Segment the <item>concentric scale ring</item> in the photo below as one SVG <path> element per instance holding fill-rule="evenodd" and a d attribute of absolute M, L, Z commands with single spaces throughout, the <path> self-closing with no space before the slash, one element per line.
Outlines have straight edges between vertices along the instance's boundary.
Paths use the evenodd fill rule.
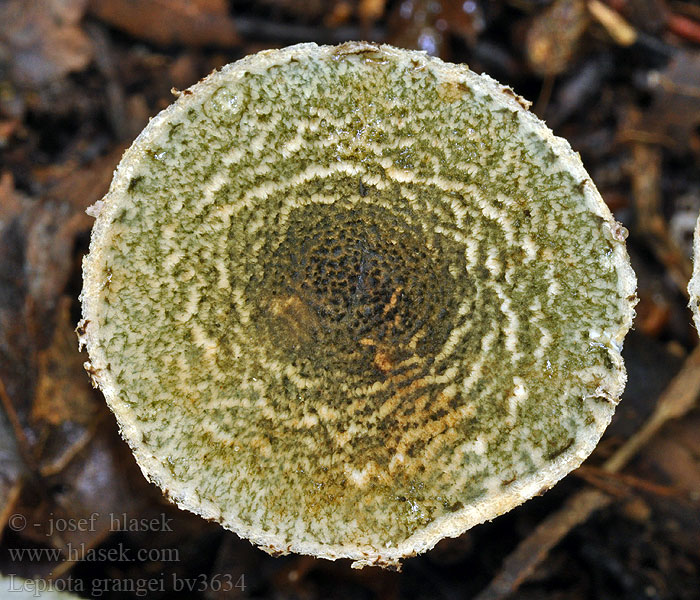
<path fill-rule="evenodd" d="M 619 351 L 633 315 L 635 281 L 624 247 L 624 238 L 574 152 L 525 109 L 527 103 L 489 78 L 419 53 L 353 42 L 336 48 L 306 44 L 251 56 L 208 76 L 152 121 L 126 153 L 99 211 L 85 268 L 83 331 L 95 380 L 100 385 L 144 473 L 181 506 L 215 520 L 272 552 L 293 551 L 387 566 L 507 510 L 553 484 L 590 454 L 610 419 L 626 379 Z"/>

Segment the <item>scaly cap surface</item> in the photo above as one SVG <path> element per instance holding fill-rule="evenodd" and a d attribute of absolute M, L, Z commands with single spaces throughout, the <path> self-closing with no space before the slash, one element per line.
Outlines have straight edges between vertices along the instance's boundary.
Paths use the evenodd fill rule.
<path fill-rule="evenodd" d="M 636 282 L 624 247 L 624 236 L 573 150 L 527 110 L 528 103 L 490 78 L 421 53 L 365 43 L 350 43 L 335 47 L 306 44 L 252 55 L 208 76 L 153 119 L 123 157 L 107 195 L 94 210 L 97 217 L 84 267 L 82 339 L 90 354 L 89 372 L 102 390 L 144 473 L 180 506 L 216 521 L 271 552 L 296 552 L 388 566 L 508 510 L 555 483 L 589 455 L 608 424 L 626 381 L 620 348 L 632 321 Z"/>

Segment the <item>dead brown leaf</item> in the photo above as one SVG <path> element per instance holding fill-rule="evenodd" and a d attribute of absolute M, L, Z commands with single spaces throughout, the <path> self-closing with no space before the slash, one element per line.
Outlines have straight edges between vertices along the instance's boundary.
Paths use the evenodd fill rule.
<path fill-rule="evenodd" d="M 89 230 L 93 220 L 83 211 L 106 191 L 113 167 L 121 153 L 121 148 L 115 153 L 97 161 L 93 165 L 72 173 L 57 184 L 43 203 L 15 192 L 11 177 L 5 175 L 0 180 L 0 378 L 3 404 L 12 424 L 23 456 L 31 468 L 39 468 L 34 462 L 36 444 L 42 445 L 47 441 L 33 427 L 31 416 L 39 368 L 39 356 L 51 344 L 56 311 L 76 264 L 74 257 L 76 236 Z M 81 368 L 76 373 L 77 381 L 86 382 Z M 72 327 L 63 309 L 64 327 Z"/>
<path fill-rule="evenodd" d="M 367 23 L 373 23 L 383 16 L 386 6 L 386 0 L 359 0 L 358 11 L 359 16 L 362 22 Z"/>
<path fill-rule="evenodd" d="M 53 338 L 51 345 L 38 353 L 38 379 L 30 416 L 30 422 L 38 439 L 34 450 L 42 473 L 56 473 L 83 448 L 95 431 L 103 412 L 103 403 L 92 387 L 88 378 L 83 376 L 83 358 L 77 348 L 75 332 L 70 310 L 73 299 L 64 295 L 59 301 Z"/>
<path fill-rule="evenodd" d="M 123 150 L 121 146 L 109 154 L 80 169 L 76 170 L 59 180 L 46 195 L 45 201 L 35 208 L 26 233 L 25 270 L 27 281 L 27 320 L 35 339 L 46 339 L 50 334 L 53 321 L 50 317 L 57 307 L 57 301 L 64 289 L 74 267 L 73 255 L 76 235 L 89 231 L 94 220 L 85 213 L 86 208 L 94 203 L 106 193 L 115 167 Z"/>
<path fill-rule="evenodd" d="M 47 1 L 43 0 L 8 0 L 0 4 L 0 46 L 8 47 L 11 58 L 12 80 L 21 87 L 35 88 L 56 80 L 73 71 L 80 71 L 88 65 L 93 55 L 93 49 L 90 40 L 80 27 L 79 23 L 85 10 L 86 0 Z"/>
<path fill-rule="evenodd" d="M 18 196 L 15 193 L 13 176 L 8 172 L 4 172 L 0 174 L 0 227 L 20 214 L 21 210 L 21 203 Z"/>
<path fill-rule="evenodd" d="M 102 21 L 135 37 L 161 45 L 181 44 L 187 46 L 218 46 L 226 48 L 236 47 L 241 43 L 233 20 L 228 14 L 227 4 L 221 0 L 199 0 L 192 2 L 185 0 L 89 0 L 89 12 Z"/>
<path fill-rule="evenodd" d="M 115 427 L 103 427 L 60 473 L 38 478 L 25 485 L 13 511 L 23 517 L 26 526 L 18 535 L 33 545 L 58 549 L 61 553 L 57 561 L 46 556 L 34 561 L 13 561 L 11 556 L 3 555 L 0 559 L 0 571 L 27 577 L 56 577 L 65 573 L 90 549 L 100 544 L 111 534 L 113 519 L 123 514 L 137 515 L 157 497 L 153 487 L 146 482 L 135 464 L 128 448 L 118 436 Z"/>

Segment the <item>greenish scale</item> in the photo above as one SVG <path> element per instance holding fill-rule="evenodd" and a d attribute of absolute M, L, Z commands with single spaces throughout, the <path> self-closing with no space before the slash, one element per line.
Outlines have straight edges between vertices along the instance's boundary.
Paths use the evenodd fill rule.
<path fill-rule="evenodd" d="M 132 404 L 143 431 L 143 443 L 164 462 L 174 478 L 186 482 L 193 468 L 205 469 L 196 491 L 201 498 L 235 510 L 242 522 L 282 536 L 337 543 L 397 544 L 420 528 L 536 470 L 569 448 L 593 421 L 586 398 L 600 396 L 595 373 L 613 370 L 609 346 L 590 344 L 590 330 L 622 326 L 626 317 L 618 306 L 616 271 L 599 267 L 611 249 L 597 218 L 585 208 L 581 187 L 537 146 L 545 142 L 522 139 L 520 112 L 490 108 L 489 99 L 462 87 L 448 90 L 430 71 L 354 55 L 335 60 L 294 62 L 247 74 L 234 88 L 220 87 L 148 148 L 128 187 L 129 204 L 115 217 L 105 269 L 103 346 L 125 401 Z M 517 174 L 502 167 L 517 163 Z"/>

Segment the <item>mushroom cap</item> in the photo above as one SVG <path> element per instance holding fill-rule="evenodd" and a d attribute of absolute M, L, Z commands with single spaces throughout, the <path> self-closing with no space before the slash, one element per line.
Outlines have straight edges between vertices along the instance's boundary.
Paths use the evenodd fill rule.
<path fill-rule="evenodd" d="M 271 553 L 297 552 L 332 559 L 349 556 L 355 564 L 391 566 L 503 513 L 553 485 L 590 455 L 611 418 L 627 378 L 620 352 L 634 313 L 636 281 L 625 249 L 623 228 L 615 222 L 575 152 L 527 110 L 528 103 L 489 77 L 414 51 L 354 41 L 337 47 L 308 43 L 249 56 L 207 76 L 151 121 L 121 159 L 107 196 L 92 209 L 97 217 L 84 265 L 83 316 L 78 333 L 89 354 L 88 371 L 103 393 L 145 476 L 181 507 L 218 522 Z"/>
<path fill-rule="evenodd" d="M 700 241 L 700 214 L 696 223 L 693 242 L 693 273 L 688 285 L 689 299 L 689 306 L 691 309 L 696 329 L 700 332 Z"/>

